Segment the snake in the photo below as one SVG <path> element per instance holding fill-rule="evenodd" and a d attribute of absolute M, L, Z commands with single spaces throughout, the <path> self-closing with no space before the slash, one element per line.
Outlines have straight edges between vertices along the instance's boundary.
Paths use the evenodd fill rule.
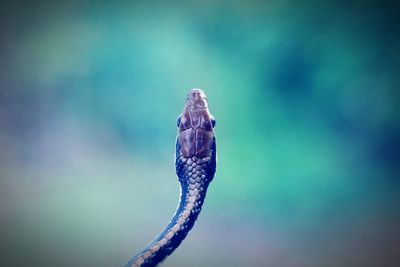
<path fill-rule="evenodd" d="M 144 249 L 127 261 L 124 267 L 154 267 L 160 264 L 177 249 L 192 228 L 201 211 L 209 184 L 213 179 L 216 169 L 216 140 L 214 130 L 216 123 L 214 116 L 209 111 L 207 98 L 203 90 L 197 88 L 190 90 L 187 96 L 183 111 L 179 116 L 177 120 L 178 134 L 177 134 L 175 150 L 175 166 L 176 172 L 180 185 L 180 196 L 178 206 L 174 215 L 166 227 Z"/>

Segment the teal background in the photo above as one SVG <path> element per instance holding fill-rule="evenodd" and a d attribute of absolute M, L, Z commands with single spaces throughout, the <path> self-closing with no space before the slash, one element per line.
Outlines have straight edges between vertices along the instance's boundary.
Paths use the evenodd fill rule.
<path fill-rule="evenodd" d="M 385 2 L 351 1 L 342 4 L 334 1 L 235 1 L 135 2 L 68 1 L 62 2 L 11 2 L 0 7 L 0 266 L 120 266 L 149 242 L 169 221 L 177 205 L 179 189 L 174 171 L 173 158 L 177 118 L 182 109 L 188 89 L 202 87 L 208 96 L 210 109 L 217 120 L 218 169 L 208 192 L 203 211 L 189 236 L 163 266 L 266 266 L 281 267 L 380 266 L 391 267 L 400 266 L 399 135 L 399 34 L 396 8 Z"/>

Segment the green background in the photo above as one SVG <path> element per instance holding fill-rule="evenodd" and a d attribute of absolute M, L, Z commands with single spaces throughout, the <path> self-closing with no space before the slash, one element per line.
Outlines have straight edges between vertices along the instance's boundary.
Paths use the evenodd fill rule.
<path fill-rule="evenodd" d="M 400 43 L 396 8 L 387 3 L 368 1 L 304 1 L 216 1 L 136 2 L 67 1 L 63 2 L 15 2 L 1 5 L 0 17 L 0 266 L 120 266 L 149 242 L 168 222 L 176 208 L 179 192 L 173 164 L 177 117 L 182 110 L 188 89 L 202 87 L 208 96 L 210 109 L 217 120 L 218 169 L 199 219 L 189 236 L 163 266 L 236 266 L 311 267 L 400 266 L 400 182 L 399 177 L 400 124 L 398 119 Z"/>

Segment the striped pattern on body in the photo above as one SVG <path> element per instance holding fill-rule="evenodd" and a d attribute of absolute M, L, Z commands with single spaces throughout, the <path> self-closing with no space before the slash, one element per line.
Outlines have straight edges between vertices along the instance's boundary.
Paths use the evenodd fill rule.
<path fill-rule="evenodd" d="M 192 228 L 202 208 L 208 187 L 215 174 L 216 166 L 216 143 L 213 129 L 215 125 L 215 120 L 209 112 L 206 98 L 204 93 L 199 89 L 192 89 L 189 93 L 183 112 L 178 119 L 178 126 L 179 130 L 176 142 L 176 146 L 175 159 L 176 173 L 180 182 L 181 192 L 180 200 L 176 211 L 170 222 L 162 232 L 144 249 L 125 264 L 124 267 L 153 267 L 164 261 L 180 244 Z"/>

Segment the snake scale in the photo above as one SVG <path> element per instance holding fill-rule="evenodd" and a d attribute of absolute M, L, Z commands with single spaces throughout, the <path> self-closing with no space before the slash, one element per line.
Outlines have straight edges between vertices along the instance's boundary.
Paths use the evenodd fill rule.
<path fill-rule="evenodd" d="M 144 249 L 125 264 L 124 267 L 153 267 L 164 261 L 180 244 L 192 228 L 201 210 L 206 194 L 207 189 L 214 176 L 216 169 L 216 143 L 214 131 L 215 124 L 215 120 L 208 109 L 208 104 L 206 96 L 201 89 L 192 89 L 188 94 L 182 114 L 177 119 L 178 132 L 176 143 L 175 161 L 176 173 L 181 187 L 180 194 L 180 200 L 176 211 L 170 222 L 160 234 Z"/>

